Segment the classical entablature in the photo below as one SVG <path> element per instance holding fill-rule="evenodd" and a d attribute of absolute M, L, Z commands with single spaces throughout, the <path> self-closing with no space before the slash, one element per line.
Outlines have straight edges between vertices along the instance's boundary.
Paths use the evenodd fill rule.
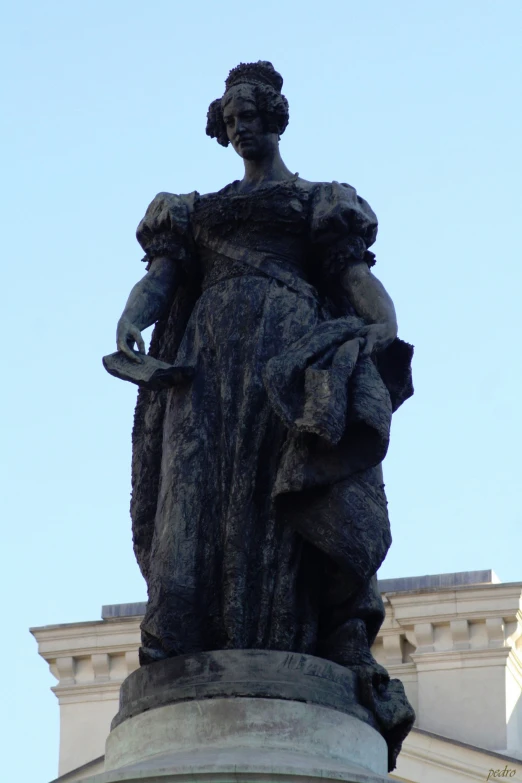
<path fill-rule="evenodd" d="M 418 716 L 416 726 L 405 742 L 394 777 L 409 783 L 460 783 L 486 780 L 491 770 L 504 773 L 501 779 L 522 778 L 522 613 L 522 583 L 501 584 L 491 571 L 380 581 L 387 615 L 372 652 L 393 676 L 401 679 Z M 104 747 L 111 720 L 117 711 L 120 684 L 138 665 L 139 627 L 145 604 L 138 603 L 103 607 L 101 620 L 31 629 L 57 683 L 53 689 L 60 704 L 60 783 L 72 783 L 102 770 Z"/>

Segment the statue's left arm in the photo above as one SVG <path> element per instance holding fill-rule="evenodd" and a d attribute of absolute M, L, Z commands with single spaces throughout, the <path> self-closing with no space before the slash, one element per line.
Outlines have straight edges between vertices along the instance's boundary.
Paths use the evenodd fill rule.
<path fill-rule="evenodd" d="M 368 251 L 376 240 L 378 224 L 376 215 L 366 201 L 358 195 L 354 188 L 344 182 L 321 183 L 315 187 L 311 215 L 311 237 L 324 274 L 330 285 L 341 287 L 355 312 L 366 324 L 359 334 L 366 339 L 362 351 L 367 355 L 384 350 L 397 338 L 397 321 L 393 302 L 382 284 L 372 273 L 370 269 L 374 262 L 374 254 Z"/>
<path fill-rule="evenodd" d="M 398 327 L 394 305 L 389 295 L 381 282 L 373 275 L 365 260 L 360 260 L 347 264 L 341 278 L 341 283 L 357 315 L 363 319 L 367 325 L 362 331 L 362 336 L 365 336 L 365 344 L 361 353 L 368 355 L 375 351 L 380 351 L 390 345 L 397 336 Z"/>

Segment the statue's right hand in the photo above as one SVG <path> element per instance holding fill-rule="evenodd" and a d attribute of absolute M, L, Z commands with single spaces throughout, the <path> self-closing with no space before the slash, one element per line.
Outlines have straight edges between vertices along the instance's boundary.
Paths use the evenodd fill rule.
<path fill-rule="evenodd" d="M 141 362 L 140 358 L 133 349 L 136 343 L 139 352 L 145 354 L 145 344 L 140 331 L 128 318 L 122 316 L 118 322 L 116 335 L 117 349 L 127 356 L 130 359 L 135 362 Z"/>

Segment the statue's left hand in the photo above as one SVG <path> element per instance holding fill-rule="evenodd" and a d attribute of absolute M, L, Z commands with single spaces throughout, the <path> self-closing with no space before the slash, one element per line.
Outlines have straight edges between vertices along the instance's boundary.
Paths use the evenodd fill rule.
<path fill-rule="evenodd" d="M 373 275 L 365 261 L 355 261 L 346 266 L 341 282 L 355 312 L 367 325 L 361 329 L 358 336 L 362 338 L 361 343 L 361 356 L 369 356 L 373 353 L 384 350 L 397 336 L 397 322 L 394 305 L 388 293 L 380 281 Z"/>
<path fill-rule="evenodd" d="M 369 356 L 373 353 L 381 351 L 390 345 L 397 336 L 397 329 L 394 323 L 387 322 L 371 324 L 361 329 L 358 336 L 363 338 L 364 341 L 361 350 L 361 356 Z"/>

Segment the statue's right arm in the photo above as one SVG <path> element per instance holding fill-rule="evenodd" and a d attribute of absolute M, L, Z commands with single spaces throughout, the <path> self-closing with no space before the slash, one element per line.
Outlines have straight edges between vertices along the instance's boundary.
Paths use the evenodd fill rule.
<path fill-rule="evenodd" d="M 135 342 L 140 353 L 145 353 L 145 345 L 140 332 L 155 323 L 164 313 L 174 293 L 177 279 L 177 267 L 171 258 L 163 257 L 157 257 L 152 261 L 149 271 L 132 289 L 122 314 L 118 322 L 116 338 L 117 348 L 133 361 L 140 361 L 133 349 Z"/>

